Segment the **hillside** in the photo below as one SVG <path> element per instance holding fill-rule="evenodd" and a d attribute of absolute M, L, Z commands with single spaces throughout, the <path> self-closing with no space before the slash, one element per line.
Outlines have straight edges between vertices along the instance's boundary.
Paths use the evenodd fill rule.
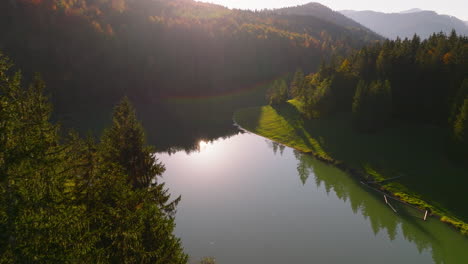
<path fill-rule="evenodd" d="M 356 34 L 370 34 L 371 36 L 375 34 L 372 31 L 351 19 L 342 14 L 331 9 L 319 3 L 308 3 L 308 4 L 292 7 L 288 7 L 274 10 L 273 12 L 280 14 L 307 16 L 312 16 L 344 27 L 352 31 Z"/>
<path fill-rule="evenodd" d="M 468 26 L 458 18 L 446 15 L 437 14 L 437 12 L 414 9 L 398 13 L 385 13 L 370 11 L 359 11 L 345 10 L 339 12 L 376 32 L 388 38 L 395 39 L 399 36 L 401 38 L 412 38 L 415 33 L 424 39 L 435 33 L 443 32 L 447 34 L 451 32 L 454 28 L 458 34 L 468 35 Z"/>
<path fill-rule="evenodd" d="M 40 70 L 60 111 L 68 111 L 85 101 L 88 108 L 94 104 L 103 105 L 112 105 L 123 95 L 128 95 L 136 101 L 153 103 L 165 98 L 177 96 L 202 96 L 222 93 L 271 79 L 300 67 L 312 71 L 319 65 L 320 61 L 329 58 L 334 54 L 343 55 L 379 38 L 368 32 L 355 33 L 356 31 L 320 18 L 285 15 L 227 9 L 221 6 L 186 0 L 122 0 L 116 1 L 66 0 L 58 1 L 15 0 L 0 2 L 0 29 L 4 32 L 0 37 L 0 48 L 29 73 Z"/>

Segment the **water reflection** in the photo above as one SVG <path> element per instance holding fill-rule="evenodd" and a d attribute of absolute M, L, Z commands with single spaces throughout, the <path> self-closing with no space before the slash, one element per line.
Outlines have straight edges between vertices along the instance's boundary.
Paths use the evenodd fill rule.
<path fill-rule="evenodd" d="M 148 143 L 155 146 L 157 150 L 174 154 L 180 151 L 184 151 L 188 153 L 200 151 L 199 139 L 209 142 L 218 139 L 224 139 L 240 134 L 239 129 L 233 125 L 232 117 L 234 112 L 241 108 L 265 104 L 266 85 L 242 94 L 221 97 L 190 99 L 167 99 L 149 104 L 134 102 L 138 118 L 142 123 L 145 129 Z M 99 108 L 90 108 L 78 109 L 74 112 L 64 113 L 54 118 L 58 121 L 67 129 L 73 129 L 84 135 L 91 133 L 99 138 L 103 130 L 111 124 L 111 115 L 113 106 L 103 106 Z"/>
<path fill-rule="evenodd" d="M 199 150 L 190 152 L 181 151 L 174 154 L 159 153 L 158 157 L 166 166 L 167 170 L 164 175 L 166 185 L 174 196 L 182 195 L 176 218 L 176 235 L 181 237 L 184 247 L 193 260 L 198 260 L 205 256 L 214 256 L 218 262 L 223 264 L 256 263 L 280 264 L 293 263 L 468 263 L 467 239 L 433 218 L 426 223 L 415 217 L 397 215 L 382 202 L 382 197 L 371 192 L 343 172 L 320 162 L 311 157 L 271 143 L 258 136 L 245 133 L 225 139 L 196 141 Z M 402 208 L 396 208 L 400 214 L 404 212 Z"/>
<path fill-rule="evenodd" d="M 392 204 L 396 208 L 399 214 L 396 214 L 389 208 L 384 205 L 382 196 L 371 190 L 366 190 L 365 187 L 349 176 L 338 171 L 337 169 L 315 159 L 311 156 L 294 151 L 294 155 L 297 160 L 297 171 L 302 184 L 305 185 L 310 175 L 314 177 L 316 186 L 324 186 L 328 193 L 332 192 L 340 199 L 345 202 L 349 202 L 354 214 L 360 214 L 370 221 L 371 227 L 375 235 L 381 233 L 385 233 L 391 241 L 395 240 L 398 234 L 401 233 L 407 241 L 414 243 L 417 247 L 419 252 L 428 251 L 432 251 L 432 257 L 435 263 L 466 263 L 467 259 L 466 251 L 468 248 L 468 239 L 460 235 L 452 235 L 457 231 L 451 230 L 437 219 L 431 218 L 425 222 L 421 220 L 421 216 L 417 217 L 418 212 L 399 204 Z M 276 150 L 272 151 L 276 154 Z"/>
<path fill-rule="evenodd" d="M 272 149 L 274 154 L 276 155 L 278 152 L 279 150 L 279 154 L 282 156 L 284 151 L 286 147 L 286 146 L 283 145 L 273 141 L 267 140 L 265 140 L 268 146 Z"/>

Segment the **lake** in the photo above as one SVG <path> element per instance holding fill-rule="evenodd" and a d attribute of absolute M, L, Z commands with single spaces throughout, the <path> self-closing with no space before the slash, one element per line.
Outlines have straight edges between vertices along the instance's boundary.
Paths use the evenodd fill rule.
<path fill-rule="evenodd" d="M 239 133 L 233 136 L 208 142 L 198 141 L 198 151 L 179 151 L 171 154 L 161 153 L 156 155 L 166 166 L 164 180 L 174 198 L 183 195 L 176 216 L 176 235 L 181 238 L 186 251 L 191 257 L 191 264 L 205 256 L 214 257 L 219 264 L 298 263 L 468 263 L 468 239 L 433 217 L 423 222 L 421 212 L 408 210 L 395 204 L 397 215 L 386 205 L 382 196 L 367 188 L 345 173 L 313 158 L 250 133 Z"/>

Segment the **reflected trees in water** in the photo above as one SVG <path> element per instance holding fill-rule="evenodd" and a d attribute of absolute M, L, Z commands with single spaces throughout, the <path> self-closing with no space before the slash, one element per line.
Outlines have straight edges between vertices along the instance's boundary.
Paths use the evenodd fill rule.
<path fill-rule="evenodd" d="M 425 222 L 421 220 L 420 212 L 412 211 L 412 209 L 400 204 L 392 204 L 396 207 L 398 214 L 396 214 L 389 208 L 385 204 L 381 195 L 369 189 L 365 189 L 358 181 L 336 168 L 332 166 L 319 161 L 311 156 L 294 150 L 294 155 L 297 160 L 297 172 L 302 184 L 305 185 L 311 175 L 314 178 L 316 186 L 323 187 L 328 194 L 333 193 L 338 198 L 344 202 L 349 201 L 349 204 L 354 213 L 362 215 L 364 219 L 369 220 L 370 227 L 373 231 L 374 235 L 384 234 L 392 241 L 401 236 L 406 240 L 416 245 L 419 252 L 430 251 L 433 259 L 435 263 L 457 263 L 457 256 L 463 256 L 468 245 L 468 241 L 465 237 L 461 236 L 455 242 L 450 235 L 451 230 L 447 231 L 447 227 L 436 219 L 432 218 Z M 272 148 L 273 151 L 276 155 L 278 149 Z"/>

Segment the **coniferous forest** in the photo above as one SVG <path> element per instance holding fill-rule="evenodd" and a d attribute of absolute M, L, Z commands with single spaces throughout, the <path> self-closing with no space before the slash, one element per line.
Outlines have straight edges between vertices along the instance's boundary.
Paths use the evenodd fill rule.
<path fill-rule="evenodd" d="M 84 134 L 100 125 L 115 104 L 124 96 L 128 96 L 142 115 L 143 122 L 149 131 L 149 142 L 157 145 L 162 149 L 193 149 L 193 142 L 198 138 L 216 138 L 231 130 L 231 115 L 238 108 L 264 103 L 263 96 L 236 99 L 221 105 L 203 106 L 207 110 L 202 110 L 197 106 L 182 110 L 170 103 L 173 98 L 202 98 L 234 94 L 264 82 L 284 76 L 300 67 L 308 72 L 316 70 L 322 60 L 327 60 L 335 55 L 350 54 L 352 50 L 383 38 L 338 13 L 325 8 L 315 15 L 306 16 L 280 12 L 233 10 L 221 6 L 187 0 L 107 0 L 101 1 L 79 0 L 14 0 L 0 2 L 0 28 L 5 34 L 0 35 L 0 49 L 13 59 L 16 66 L 29 76 L 39 71 L 47 85 L 46 94 L 50 95 L 54 107 L 53 120 L 59 121 L 67 128 L 73 128 Z M 178 124 L 166 129 L 153 129 L 152 124 L 154 119 L 159 123 Z M 215 120 L 219 127 L 208 130 L 199 127 L 214 127 L 203 120 Z M 323 13 L 342 19 L 325 19 Z M 174 133 L 179 133 L 178 141 L 171 140 Z M 212 114 L 225 111 L 224 117 Z M 194 120 L 192 125 L 187 119 Z"/>
<path fill-rule="evenodd" d="M 279 15 L 275 13 L 232 10 L 220 6 L 184 0 L 107 0 L 103 1 L 75 0 L 16 0 L 0 2 L 0 27 L 5 33 L 0 37 L 1 49 L 14 59 L 17 65 L 27 72 L 41 72 L 58 111 L 65 112 L 80 106 L 84 100 L 90 108 L 105 104 L 112 105 L 125 95 L 139 102 L 157 102 L 162 99 L 174 96 L 199 96 L 221 93 L 243 86 L 270 79 L 301 67 L 310 71 L 315 70 L 321 60 L 329 58 L 334 54 L 346 54 L 366 43 L 380 39 L 378 35 L 362 27 L 337 24 L 312 16 Z"/>
<path fill-rule="evenodd" d="M 416 35 L 411 39 L 387 40 L 378 44 L 365 47 L 348 57 L 334 60 L 327 64 L 323 64 L 317 72 L 306 76 L 299 69 L 294 75 L 289 90 L 290 97 L 302 100 L 305 115 L 309 118 L 325 117 L 341 112 L 353 113 L 354 127 L 363 132 L 375 132 L 392 126 L 392 120 L 398 120 L 419 124 L 428 124 L 444 127 L 447 132 L 448 144 L 448 153 L 455 158 L 467 161 L 468 140 L 466 110 L 468 75 L 468 37 L 459 35 L 454 31 L 449 35 L 435 34 L 423 41 Z"/>
<path fill-rule="evenodd" d="M 113 123 L 97 143 L 91 138 L 82 139 L 73 133 L 61 138 L 60 128 L 50 122 L 51 105 L 43 94 L 45 87 L 39 76 L 34 77 L 30 85 L 25 85 L 20 72 L 12 72 L 9 60 L 2 55 L 0 59 L 0 200 L 0 259 L 2 263 L 117 263 L 186 263 L 187 256 L 183 253 L 179 239 L 173 235 L 175 210 L 180 198 L 172 199 L 163 184 L 153 177 L 162 174 L 166 168 L 153 155 L 152 149 L 145 144 L 144 132 L 128 99 L 123 99 L 114 110 Z"/>
<path fill-rule="evenodd" d="M 210 141 L 243 133 L 233 125 L 233 112 L 239 109 L 268 104 L 270 116 L 285 118 L 281 121 L 306 137 L 300 126 L 313 119 L 324 120 L 341 114 L 349 118 L 352 129 L 363 135 L 375 134 L 399 124 L 429 125 L 444 129 L 447 165 L 464 169 L 468 163 L 468 37 L 456 34 L 435 33 L 423 41 L 416 33 L 412 39 L 388 40 L 335 11 L 318 4 L 272 10 L 253 11 L 230 9 L 221 6 L 189 0 L 0 0 L 0 170 L 0 263 L 143 263 L 182 264 L 190 261 L 180 238 L 175 235 L 176 213 L 183 196 L 174 197 L 162 179 L 167 167 L 158 158 L 158 151 L 167 150 L 171 155 L 182 149 L 188 154 Z M 66 118 L 91 119 L 90 115 L 104 116 L 111 111 L 107 124 L 104 119 L 95 130 L 85 134 L 82 127 L 61 126 Z M 145 113 L 151 132 L 147 136 L 139 115 L 139 109 L 151 109 Z M 287 122 L 288 111 L 297 106 L 301 121 Z M 309 175 L 308 168 L 300 164 L 297 168 L 304 186 Z M 460 231 L 467 233 L 464 215 L 459 214 Z M 323 138 L 306 147 L 321 149 Z M 259 114 L 251 125 L 255 129 L 261 127 Z M 168 139 L 175 135 L 183 140 L 179 145 Z M 282 156 L 286 146 L 275 145 L 279 148 Z M 206 258 L 203 263 L 215 263 L 214 259 Z M 306 159 L 298 153 L 294 152 L 297 159 Z M 156 141 L 163 148 L 152 147 Z M 207 107 L 199 110 L 200 101 Z"/>

